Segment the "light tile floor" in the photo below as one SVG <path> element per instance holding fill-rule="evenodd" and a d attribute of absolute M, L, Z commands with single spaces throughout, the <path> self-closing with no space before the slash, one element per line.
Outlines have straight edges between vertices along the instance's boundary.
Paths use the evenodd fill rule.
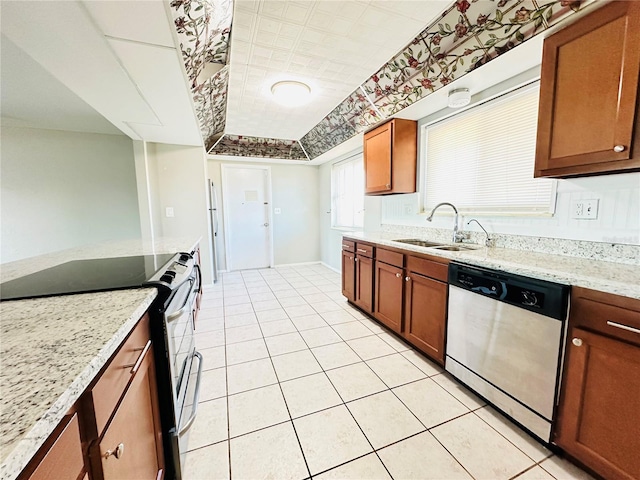
<path fill-rule="evenodd" d="M 205 359 L 198 416 L 190 432 L 184 478 L 188 480 L 221 479 L 492 479 L 591 479 L 584 472 L 550 452 L 404 342 L 348 304 L 340 292 L 340 275 L 320 264 L 226 273 L 215 287 L 205 290 L 196 330 L 196 346 Z"/>

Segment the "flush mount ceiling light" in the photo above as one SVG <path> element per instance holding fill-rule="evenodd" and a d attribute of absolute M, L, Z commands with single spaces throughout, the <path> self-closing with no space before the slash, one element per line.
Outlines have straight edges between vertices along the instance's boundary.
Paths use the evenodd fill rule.
<path fill-rule="evenodd" d="M 279 81 L 272 85 L 271 92 L 276 102 L 290 107 L 303 105 L 309 101 L 311 97 L 311 88 L 304 83 L 296 81 Z"/>
<path fill-rule="evenodd" d="M 468 88 L 459 88 L 450 91 L 448 95 L 448 107 L 453 108 L 460 108 L 465 106 L 469 104 L 471 100 L 471 95 Z"/>

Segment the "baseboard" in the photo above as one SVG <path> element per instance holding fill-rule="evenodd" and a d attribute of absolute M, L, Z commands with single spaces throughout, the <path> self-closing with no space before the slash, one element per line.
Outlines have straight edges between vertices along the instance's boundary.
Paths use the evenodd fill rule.
<path fill-rule="evenodd" d="M 288 267 L 297 266 L 301 266 L 312 265 L 321 264 L 321 262 L 319 261 L 313 261 L 311 262 L 303 262 L 297 263 L 279 264 L 275 265 L 271 268 Z"/>
<path fill-rule="evenodd" d="M 334 268 L 324 262 L 321 261 L 320 264 L 333 271 L 339 274 L 343 273 L 341 271 L 341 270 Z"/>

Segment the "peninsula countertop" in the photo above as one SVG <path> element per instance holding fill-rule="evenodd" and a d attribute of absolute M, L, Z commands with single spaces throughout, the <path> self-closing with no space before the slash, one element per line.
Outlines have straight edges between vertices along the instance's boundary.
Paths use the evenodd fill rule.
<path fill-rule="evenodd" d="M 0 479 L 6 480 L 15 478 L 25 466 L 124 340 L 157 296 L 155 288 L 134 289 L 2 302 L 0 306 L 0 384 L 2 403 L 0 414 Z M 57 252 L 1 265 L 3 282 L 73 260 L 92 258 L 105 258 L 160 253 L 190 252 L 200 240 L 167 238 L 151 242 L 137 240 L 114 242 Z"/>
<path fill-rule="evenodd" d="M 477 266 L 499 270 L 521 275 L 605 292 L 637 299 L 640 299 L 640 268 L 636 265 L 623 264 L 590 259 L 521 250 L 493 247 L 489 248 L 477 245 L 471 245 L 474 249 L 458 251 L 448 251 L 422 247 L 393 241 L 403 236 L 387 232 L 379 233 L 350 232 L 343 235 L 346 237 L 409 251 L 441 257 Z"/>

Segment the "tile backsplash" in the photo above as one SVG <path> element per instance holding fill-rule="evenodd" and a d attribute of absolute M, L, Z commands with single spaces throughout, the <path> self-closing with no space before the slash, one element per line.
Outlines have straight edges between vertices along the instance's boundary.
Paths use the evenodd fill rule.
<path fill-rule="evenodd" d="M 484 241 L 484 235 L 476 224 L 465 225 L 472 218 L 477 218 L 501 246 L 508 248 L 525 249 L 626 263 L 640 264 L 640 173 L 625 174 L 558 180 L 555 215 L 549 216 L 485 216 L 473 214 L 463 214 L 460 227 L 474 236 L 479 233 L 476 240 L 479 244 Z M 397 231 L 399 227 L 417 227 L 427 236 L 441 230 L 446 233 L 444 240 L 450 240 L 453 219 L 451 215 L 436 216 L 431 224 L 427 223 L 425 214 L 419 215 L 419 193 L 415 194 L 391 196 L 382 199 L 380 223 L 383 231 Z M 574 219 L 572 213 L 573 203 L 579 200 L 598 200 L 598 217 L 594 219 Z"/>

